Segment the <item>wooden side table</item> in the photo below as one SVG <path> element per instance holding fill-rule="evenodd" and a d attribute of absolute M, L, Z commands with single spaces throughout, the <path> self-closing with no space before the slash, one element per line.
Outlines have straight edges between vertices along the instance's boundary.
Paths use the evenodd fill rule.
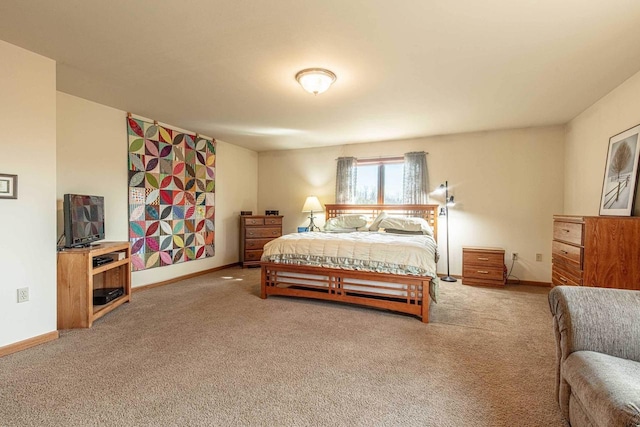
<path fill-rule="evenodd" d="M 504 263 L 505 251 L 501 248 L 479 247 L 463 247 L 463 274 L 462 283 L 468 285 L 496 286 L 501 287 L 505 285 L 506 281 L 505 265 Z"/>

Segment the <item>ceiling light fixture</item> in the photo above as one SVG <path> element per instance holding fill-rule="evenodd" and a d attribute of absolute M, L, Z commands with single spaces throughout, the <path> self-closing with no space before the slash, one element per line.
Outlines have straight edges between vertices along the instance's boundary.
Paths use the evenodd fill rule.
<path fill-rule="evenodd" d="M 332 72 L 328 70 L 320 68 L 308 68 L 310 69 L 305 69 L 298 72 L 295 77 L 299 83 L 306 91 L 315 95 L 326 91 L 336 79 L 336 75 Z"/>

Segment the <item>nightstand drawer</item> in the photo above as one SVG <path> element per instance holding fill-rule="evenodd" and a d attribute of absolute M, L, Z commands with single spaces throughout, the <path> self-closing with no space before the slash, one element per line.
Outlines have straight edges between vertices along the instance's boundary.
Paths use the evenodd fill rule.
<path fill-rule="evenodd" d="M 464 265 L 471 264 L 483 266 L 487 266 L 500 267 L 501 271 L 504 264 L 504 253 L 487 252 L 464 249 L 463 252 L 463 261 Z"/>
<path fill-rule="evenodd" d="M 504 268 L 485 268 L 481 266 L 465 265 L 463 271 L 463 279 L 470 278 L 493 280 L 503 280 L 504 274 Z"/>
<path fill-rule="evenodd" d="M 582 265 L 582 248 L 556 241 L 552 241 L 552 256 L 554 260 L 565 260 L 565 261 L 575 265 L 579 269 Z"/>
<path fill-rule="evenodd" d="M 282 232 L 281 228 L 267 228 L 269 227 L 261 228 L 254 228 L 250 227 L 245 229 L 245 236 L 248 238 L 264 238 L 269 237 L 273 238 L 281 236 Z"/>
<path fill-rule="evenodd" d="M 553 240 L 559 240 L 580 246 L 583 244 L 583 225 L 580 223 L 563 222 L 559 221 L 555 221 L 553 227 Z"/>
<path fill-rule="evenodd" d="M 264 225 L 264 218 L 254 218 L 251 217 L 247 218 L 242 218 L 243 222 L 245 226 L 259 226 Z"/>

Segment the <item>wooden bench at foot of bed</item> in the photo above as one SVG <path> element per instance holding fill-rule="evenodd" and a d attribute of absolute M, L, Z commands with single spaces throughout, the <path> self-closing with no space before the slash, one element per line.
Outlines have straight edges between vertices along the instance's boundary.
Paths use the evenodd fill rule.
<path fill-rule="evenodd" d="M 420 318 L 425 323 L 429 323 L 429 287 L 430 277 L 411 276 L 337 269 L 309 266 L 283 264 L 268 262 L 261 262 L 261 298 L 265 299 L 269 295 L 277 295 L 301 297 L 336 301 L 390 310 L 414 315 Z M 391 293 L 400 293 L 405 295 L 387 295 Z M 402 285 L 399 289 L 398 284 Z"/>

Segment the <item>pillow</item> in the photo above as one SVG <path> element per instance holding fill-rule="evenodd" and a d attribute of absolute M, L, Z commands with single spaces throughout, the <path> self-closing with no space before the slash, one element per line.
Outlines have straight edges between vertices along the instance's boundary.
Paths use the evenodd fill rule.
<path fill-rule="evenodd" d="M 387 233 L 393 234 L 412 235 L 424 235 L 423 231 L 410 231 L 395 229 L 390 229 L 388 228 L 383 230 Z"/>
<path fill-rule="evenodd" d="M 367 224 L 367 217 L 364 215 L 343 215 L 338 217 L 332 218 L 327 221 L 324 226 L 324 231 L 347 230 L 352 229 L 349 231 L 356 231 L 357 228 L 365 227 Z"/>
<path fill-rule="evenodd" d="M 426 220 L 421 218 L 409 218 L 387 217 L 380 222 L 379 227 L 381 228 L 395 230 L 414 232 L 418 232 L 429 235 L 433 235 L 433 230 Z"/>
<path fill-rule="evenodd" d="M 369 231 L 378 231 L 381 221 L 388 217 L 387 213 L 383 211 L 376 217 L 369 227 Z"/>

